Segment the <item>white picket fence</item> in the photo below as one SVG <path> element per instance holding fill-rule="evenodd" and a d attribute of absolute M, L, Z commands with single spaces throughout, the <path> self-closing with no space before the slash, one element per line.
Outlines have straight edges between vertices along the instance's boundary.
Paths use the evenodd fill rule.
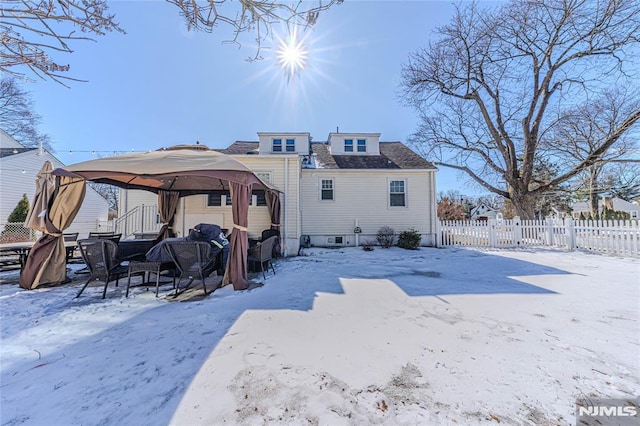
<path fill-rule="evenodd" d="M 581 249 L 607 254 L 636 257 L 640 257 L 640 224 L 638 220 L 628 221 L 575 221 L 570 218 L 563 219 L 531 220 L 522 220 L 518 219 L 498 221 L 494 220 L 484 221 L 439 221 L 438 246 L 502 247 L 530 247 L 541 246 L 566 248 L 570 250 Z"/>

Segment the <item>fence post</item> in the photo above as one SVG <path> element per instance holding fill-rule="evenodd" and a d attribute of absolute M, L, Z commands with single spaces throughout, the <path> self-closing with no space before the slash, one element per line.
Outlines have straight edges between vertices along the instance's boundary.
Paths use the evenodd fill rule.
<path fill-rule="evenodd" d="M 574 251 L 576 247 L 576 235 L 574 223 L 573 219 L 571 217 L 567 217 L 564 221 L 566 236 L 567 240 L 566 242 L 569 250 Z"/>
<path fill-rule="evenodd" d="M 493 219 L 488 219 L 488 245 L 493 248 L 497 246 L 496 241 L 496 221 Z"/>
<path fill-rule="evenodd" d="M 442 223 L 441 221 L 437 219 L 436 221 L 436 225 L 435 232 L 436 233 L 435 238 L 435 243 L 437 248 L 442 247 L 443 243 L 442 238 Z"/>
<path fill-rule="evenodd" d="M 513 240 L 516 246 L 519 247 L 521 246 L 523 236 L 522 233 L 522 224 L 521 220 L 519 216 L 516 216 L 513 220 Z"/>
<path fill-rule="evenodd" d="M 141 228 L 140 226 L 141 233 L 144 233 L 145 212 L 145 206 L 143 203 L 141 206 Z"/>
<path fill-rule="evenodd" d="M 545 218 L 544 221 L 546 229 L 546 245 L 552 247 L 554 243 L 553 234 L 553 219 L 547 218 Z"/>

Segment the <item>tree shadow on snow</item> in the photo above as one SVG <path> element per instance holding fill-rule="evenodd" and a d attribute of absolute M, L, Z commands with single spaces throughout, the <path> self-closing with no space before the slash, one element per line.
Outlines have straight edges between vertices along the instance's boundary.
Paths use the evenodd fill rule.
<path fill-rule="evenodd" d="M 277 274 L 269 276 L 264 286 L 235 293 L 229 286 L 219 289 L 205 300 L 186 303 L 167 303 L 154 299 L 153 292 L 135 292 L 128 299 L 124 298 L 124 286 L 109 289 L 106 300 L 101 299 L 101 286 L 89 287 L 80 299 L 72 299 L 82 283 L 46 290 L 50 292 L 65 291 L 64 298 L 46 298 L 47 294 L 28 294 L 12 302 L 25 304 L 25 309 L 34 316 L 11 329 L 10 318 L 5 318 L 2 335 L 4 342 L 19 334 L 29 334 L 30 329 L 50 322 L 50 333 L 61 333 L 59 349 L 51 350 L 53 343 L 47 342 L 48 350 L 35 340 L 24 346 L 5 346 L 0 379 L 2 386 L 2 424 L 46 424 L 51 422 L 63 424 L 133 424 L 143 419 L 146 424 L 168 424 L 194 377 L 225 335 L 242 315 L 249 310 L 311 310 L 318 293 L 344 294 L 341 278 L 389 279 L 410 296 L 434 296 L 452 294 L 537 294 L 554 292 L 510 278 L 524 275 L 569 274 L 559 269 L 494 255 L 463 250 L 422 249 L 416 252 L 375 249 L 374 254 L 354 249 L 336 253 L 345 255 L 324 258 L 322 253 L 285 260 L 276 266 Z M 124 306 L 144 303 L 150 307 L 121 321 L 117 316 Z M 94 310 L 98 313 L 112 312 L 116 319 L 109 323 L 97 315 L 90 324 L 83 309 Z M 71 338 L 67 334 L 75 329 L 67 322 L 78 315 L 78 335 Z M 367 268 L 349 268 L 355 257 L 367 263 Z M 66 322 L 63 330 L 56 330 L 56 321 L 63 316 Z M 36 311 L 27 307 L 35 302 L 39 307 Z M 460 262 L 472 262 L 464 267 L 455 267 Z M 69 300 L 61 307 L 60 300 Z"/>

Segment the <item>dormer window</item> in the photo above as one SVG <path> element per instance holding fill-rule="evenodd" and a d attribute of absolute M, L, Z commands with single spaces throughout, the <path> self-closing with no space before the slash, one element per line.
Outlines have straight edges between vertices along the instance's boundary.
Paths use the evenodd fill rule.
<path fill-rule="evenodd" d="M 286 139 L 286 152 L 295 152 L 295 139 Z"/>
<path fill-rule="evenodd" d="M 353 152 L 353 139 L 345 139 L 344 142 L 344 152 Z"/>
<path fill-rule="evenodd" d="M 282 139 L 273 139 L 272 142 L 272 152 L 282 152 Z"/>
<path fill-rule="evenodd" d="M 358 139 L 357 142 L 357 152 L 367 152 L 366 145 L 366 140 L 364 139 Z"/>

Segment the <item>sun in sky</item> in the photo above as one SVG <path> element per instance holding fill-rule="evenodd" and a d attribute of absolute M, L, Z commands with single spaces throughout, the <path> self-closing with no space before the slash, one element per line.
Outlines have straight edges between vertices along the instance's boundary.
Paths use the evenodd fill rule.
<path fill-rule="evenodd" d="M 306 67 L 309 54 L 303 38 L 299 38 L 297 32 L 294 28 L 285 38 L 277 37 L 277 43 L 276 56 L 277 62 L 287 75 L 288 79 L 296 76 Z"/>

